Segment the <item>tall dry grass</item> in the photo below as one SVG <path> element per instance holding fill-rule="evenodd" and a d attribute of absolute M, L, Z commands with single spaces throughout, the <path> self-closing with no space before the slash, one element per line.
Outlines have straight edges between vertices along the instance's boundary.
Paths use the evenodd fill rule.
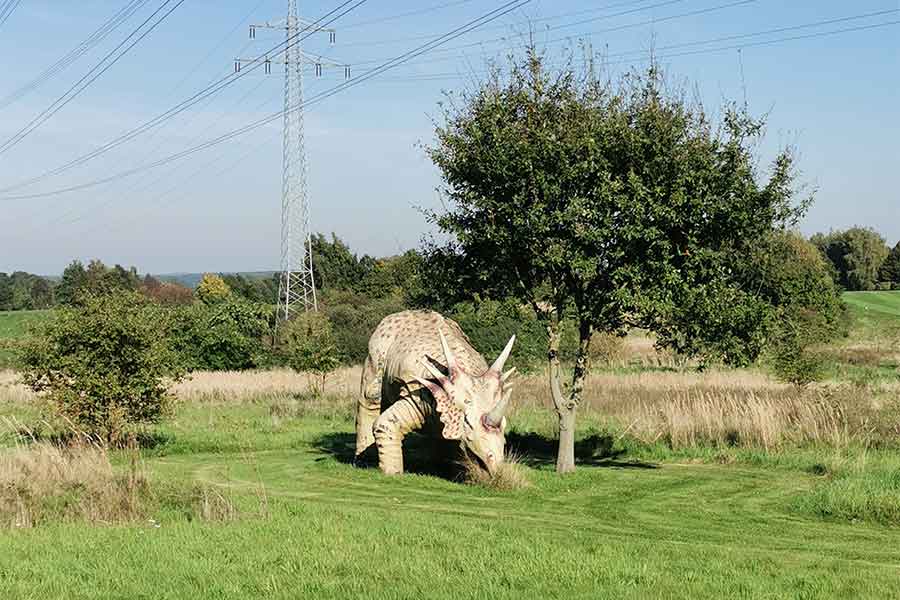
<path fill-rule="evenodd" d="M 0 455 L 0 523 L 9 527 L 27 528 L 52 520 L 73 520 L 105 524 L 132 521 L 142 516 L 142 500 L 148 489 L 147 475 L 136 461 L 126 472 L 117 472 L 112 466 L 106 449 L 100 446 L 83 444 L 67 447 L 41 442 L 26 446 L 14 448 Z"/>
<path fill-rule="evenodd" d="M 240 402 L 268 401 L 275 397 L 289 397 L 314 393 L 316 387 L 305 374 L 295 372 L 289 369 L 274 369 L 263 371 L 196 372 L 174 387 L 175 394 L 181 400 L 191 402 Z M 321 395 L 327 397 L 355 397 L 359 390 L 361 371 L 359 367 L 339 369 L 326 378 L 324 391 Z"/>
<path fill-rule="evenodd" d="M 674 448 L 714 445 L 750 446 L 770 449 L 792 444 L 821 444 L 839 447 L 858 442 L 870 445 L 897 445 L 900 438 L 900 383 L 884 383 L 876 389 L 861 389 L 848 384 L 825 384 L 802 389 L 778 382 L 763 372 L 752 370 L 706 370 L 652 369 L 634 372 L 595 371 L 587 377 L 580 412 L 588 420 L 603 422 L 644 443 L 662 442 Z M 324 416 L 337 419 L 352 419 L 359 386 L 360 368 L 344 368 L 327 378 L 325 395 L 314 395 L 308 378 L 289 370 L 239 372 L 197 373 L 174 388 L 179 400 L 189 403 L 257 403 L 268 405 L 273 421 L 311 416 Z M 554 424 L 546 372 L 518 377 L 509 421 L 552 432 Z M 31 393 L 11 383 L 10 374 L 0 374 L 0 403 L 29 401 Z"/>

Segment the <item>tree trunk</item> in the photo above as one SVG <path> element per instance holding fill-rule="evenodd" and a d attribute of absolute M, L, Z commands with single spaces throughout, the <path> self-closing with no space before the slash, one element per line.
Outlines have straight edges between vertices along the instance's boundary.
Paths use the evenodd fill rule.
<path fill-rule="evenodd" d="M 558 316 L 553 316 L 548 326 L 549 346 L 548 355 L 551 396 L 559 419 L 559 442 L 556 468 L 558 473 L 572 472 L 575 468 L 575 453 L 576 413 L 583 389 L 587 368 L 588 348 L 592 333 L 591 326 L 580 322 L 579 333 L 579 347 L 573 373 L 572 387 L 567 399 L 561 389 L 561 366 L 559 356 L 560 339 L 561 335 Z"/>
<path fill-rule="evenodd" d="M 557 409 L 559 420 L 559 445 L 556 466 L 557 473 L 567 473 L 575 471 L 575 457 L 574 453 L 575 441 L 576 406 L 571 408 Z"/>

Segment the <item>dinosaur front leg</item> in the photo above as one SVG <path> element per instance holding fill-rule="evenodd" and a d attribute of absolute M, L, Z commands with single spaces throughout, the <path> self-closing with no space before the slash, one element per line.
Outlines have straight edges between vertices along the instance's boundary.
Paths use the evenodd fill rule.
<path fill-rule="evenodd" d="M 361 395 L 357 403 L 356 426 L 356 445 L 354 461 L 358 461 L 366 450 L 375 444 L 373 429 L 375 422 L 380 414 L 381 404 L 381 393 L 382 381 L 380 368 L 370 354 L 366 359 L 361 378 Z"/>
<path fill-rule="evenodd" d="M 377 418 L 373 430 L 378 451 L 380 468 L 386 474 L 399 474 L 403 472 L 402 441 L 405 435 L 411 431 L 421 428 L 426 423 L 426 416 L 424 408 L 410 398 L 402 398 Z"/>

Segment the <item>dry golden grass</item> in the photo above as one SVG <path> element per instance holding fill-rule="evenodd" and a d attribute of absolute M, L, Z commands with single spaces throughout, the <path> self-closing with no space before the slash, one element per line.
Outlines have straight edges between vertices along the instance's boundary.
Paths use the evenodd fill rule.
<path fill-rule="evenodd" d="M 645 443 L 662 442 L 674 448 L 708 445 L 730 445 L 774 448 L 788 444 L 823 444 L 840 447 L 852 442 L 883 444 L 900 437 L 900 383 L 885 383 L 871 389 L 859 389 L 847 384 L 823 384 L 803 390 L 778 382 L 764 373 L 753 370 L 670 370 L 622 372 L 596 371 L 588 376 L 579 413 L 595 421 L 608 423 Z M 273 422 L 314 415 L 344 419 L 352 417 L 359 386 L 360 368 L 344 368 L 327 378 L 325 395 L 313 395 L 311 383 L 305 375 L 286 370 L 213 373 L 197 373 L 174 388 L 179 400 L 191 403 L 259 403 L 268 405 Z M 554 425 L 546 372 L 518 377 L 510 423 L 525 422 L 549 433 Z M 14 383 L 13 374 L 0 372 L 0 402 L 26 402 L 32 397 L 28 391 Z"/>
<path fill-rule="evenodd" d="M 136 462 L 125 474 L 114 471 L 105 448 L 92 445 L 61 447 L 47 443 L 36 443 L 29 446 L 10 449 L 0 456 L 0 522 L 7 527 L 32 527 L 46 520 L 76 520 L 94 523 L 114 523 L 134 520 L 141 515 L 141 497 L 147 492 L 147 480 L 144 472 Z"/>
<path fill-rule="evenodd" d="M 23 403 L 29 400 L 33 397 L 30 391 L 23 385 L 19 381 L 19 376 L 14 372 L 10 370 L 0 370 L 0 403 Z"/>
<path fill-rule="evenodd" d="M 492 474 L 467 455 L 462 459 L 461 464 L 463 471 L 463 478 L 466 483 L 496 490 L 508 491 L 526 488 L 530 486 L 530 482 L 517 457 L 513 454 L 508 454 L 505 459 Z"/>
<path fill-rule="evenodd" d="M 289 369 L 275 369 L 263 371 L 216 372 L 197 372 L 174 387 L 174 392 L 180 400 L 198 402 L 249 401 L 307 394 L 313 391 L 315 385 L 305 374 L 297 373 Z M 359 367 L 340 369 L 326 378 L 324 396 L 356 396 L 359 390 L 361 371 Z"/>

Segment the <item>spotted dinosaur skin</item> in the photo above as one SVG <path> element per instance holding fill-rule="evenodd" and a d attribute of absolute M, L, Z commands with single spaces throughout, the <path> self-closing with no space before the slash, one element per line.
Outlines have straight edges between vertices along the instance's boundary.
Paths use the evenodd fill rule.
<path fill-rule="evenodd" d="M 383 472 L 391 474 L 403 473 L 402 439 L 410 431 L 422 429 L 439 437 L 495 447 L 494 453 L 503 458 L 503 432 L 471 424 L 495 405 L 501 389 L 500 377 L 489 376 L 489 368 L 484 358 L 473 348 L 464 332 L 456 322 L 434 311 L 414 310 L 395 313 L 384 318 L 372 334 L 362 376 L 356 423 L 357 436 L 356 451 L 357 457 L 374 444 L 378 448 L 379 464 Z M 447 386 L 452 391 L 445 394 L 441 388 L 427 380 L 434 380 L 436 371 L 428 369 L 423 363 L 427 360 L 443 375 L 449 375 L 448 363 L 441 342 L 442 333 L 460 372 L 466 380 L 466 388 Z"/>

